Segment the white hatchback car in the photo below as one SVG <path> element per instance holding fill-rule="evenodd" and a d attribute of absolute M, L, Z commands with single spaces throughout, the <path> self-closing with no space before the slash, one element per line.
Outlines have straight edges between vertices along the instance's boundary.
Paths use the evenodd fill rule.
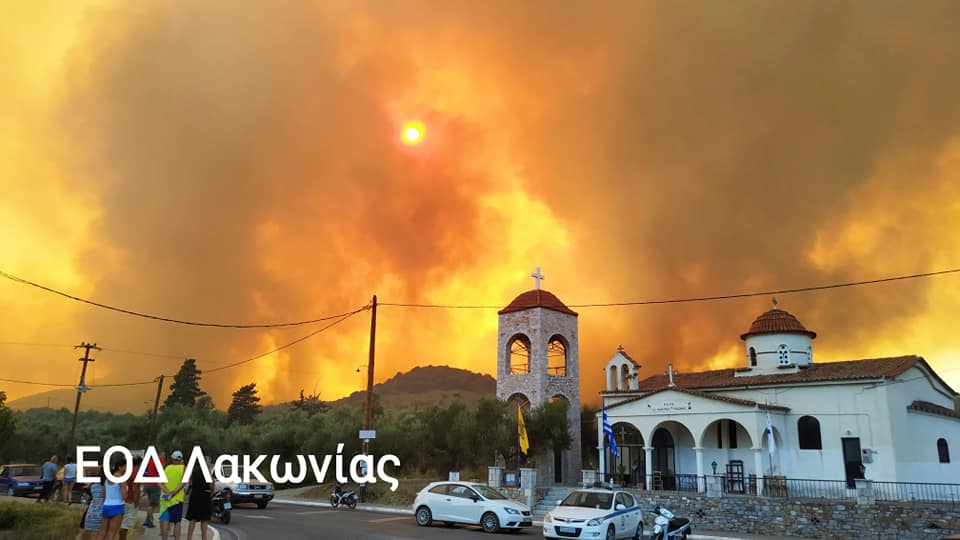
<path fill-rule="evenodd" d="M 485 532 L 495 532 L 502 529 L 518 530 L 524 527 L 532 527 L 532 518 L 530 508 L 523 504 L 512 501 L 497 490 L 483 484 L 462 482 L 435 482 L 428 485 L 417 494 L 413 506 L 417 524 L 421 526 L 429 526 L 434 521 L 480 525 Z"/>
<path fill-rule="evenodd" d="M 629 492 L 598 488 L 573 491 L 552 510 L 544 516 L 543 527 L 543 537 L 550 539 L 595 539 L 612 540 L 628 538 L 641 539 L 643 534 L 643 524 L 641 510 L 635 498 Z"/>

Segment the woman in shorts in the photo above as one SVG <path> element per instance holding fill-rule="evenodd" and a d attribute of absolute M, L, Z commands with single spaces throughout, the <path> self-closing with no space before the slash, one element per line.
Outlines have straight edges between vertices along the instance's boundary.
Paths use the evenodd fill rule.
<path fill-rule="evenodd" d="M 104 489 L 105 495 L 102 510 L 102 522 L 101 522 L 99 539 L 109 540 L 113 540 L 118 534 L 125 510 L 123 490 L 125 486 L 121 483 L 115 483 L 104 477 Z M 115 476 L 121 475 L 125 467 L 124 462 L 117 462 L 111 468 L 111 473 Z"/>
<path fill-rule="evenodd" d="M 69 506 L 72 502 L 72 493 L 73 487 L 76 481 L 77 472 L 77 468 L 72 456 L 67 456 L 64 468 L 64 473 L 61 500 L 66 502 Z"/>

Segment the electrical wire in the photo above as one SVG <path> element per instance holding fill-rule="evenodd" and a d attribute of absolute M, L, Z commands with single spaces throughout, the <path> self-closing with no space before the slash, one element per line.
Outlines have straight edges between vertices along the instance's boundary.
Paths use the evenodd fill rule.
<path fill-rule="evenodd" d="M 370 304 L 343 315 L 338 319 L 316 330 L 261 354 L 236 362 L 210 369 L 201 371 L 205 374 L 221 371 L 246 364 L 291 347 L 323 332 L 370 308 Z M 14 379 L 0 378 L 0 382 L 4 382 L 53 387 L 67 387 L 76 388 L 76 384 L 64 384 Z M 86 385 L 90 388 L 123 387 L 153 384 L 157 382 L 157 377 L 151 380 L 121 383 Z M 164 375 L 170 377 L 174 375 Z"/>
<path fill-rule="evenodd" d="M 15 282 L 26 285 L 79 302 L 116 312 L 152 320 L 191 326 L 206 327 L 243 329 L 295 327 L 336 319 L 353 312 L 343 313 L 312 319 L 278 323 L 258 323 L 254 324 L 202 322 L 185 320 L 150 314 L 97 302 L 69 294 L 47 286 L 27 280 L 0 270 L 0 276 Z"/>
<path fill-rule="evenodd" d="M 237 362 L 211 369 L 203 370 L 204 374 L 220 371 L 248 363 L 275 353 L 293 346 L 343 322 L 355 315 L 369 308 L 371 306 L 366 306 L 345 315 L 341 318 L 314 331 L 301 337 L 268 351 L 247 359 Z"/>
<path fill-rule="evenodd" d="M 930 277 L 949 274 L 960 273 L 960 268 L 956 268 L 930 272 L 850 282 L 846 282 L 815 286 L 729 294 L 710 296 L 667 299 L 628 301 L 622 302 L 596 303 L 566 304 L 571 308 L 612 307 L 685 303 L 734 299 L 751 297 L 780 295 L 851 287 Z M 418 308 L 453 309 L 502 309 L 503 305 L 458 305 L 380 302 L 379 306 Z"/>

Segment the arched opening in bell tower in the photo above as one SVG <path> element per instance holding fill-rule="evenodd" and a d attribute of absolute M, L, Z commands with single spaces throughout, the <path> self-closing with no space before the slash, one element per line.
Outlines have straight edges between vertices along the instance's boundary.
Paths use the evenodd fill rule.
<path fill-rule="evenodd" d="M 507 346 L 509 365 L 509 374 L 526 374 L 530 372 L 531 350 L 530 340 L 525 334 L 517 334 L 511 338 Z"/>
<path fill-rule="evenodd" d="M 547 344 L 548 374 L 562 377 L 567 375 L 568 348 L 566 340 L 561 335 L 554 335 Z"/>

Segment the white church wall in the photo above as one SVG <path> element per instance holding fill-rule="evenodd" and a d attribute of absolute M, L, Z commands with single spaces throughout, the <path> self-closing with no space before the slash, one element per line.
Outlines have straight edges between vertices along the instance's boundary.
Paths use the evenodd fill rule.
<path fill-rule="evenodd" d="M 811 362 L 812 348 L 812 339 L 802 334 L 763 334 L 748 337 L 745 341 L 745 359 L 744 366 L 750 367 L 749 356 L 749 350 L 752 346 L 757 352 L 758 367 L 753 368 L 754 375 L 761 371 L 767 373 L 780 371 L 778 349 L 781 344 L 787 345 L 789 352 L 789 363 L 798 364 L 807 364 Z M 737 375 L 748 377 L 751 372 L 744 372 Z"/>
<path fill-rule="evenodd" d="M 960 420 L 919 412 L 909 412 L 908 428 L 901 435 L 905 443 L 898 448 L 896 467 L 899 482 L 943 483 L 960 483 Z M 947 441 L 950 463 L 940 463 L 937 442 L 941 437 Z"/>
<path fill-rule="evenodd" d="M 727 395 L 759 402 L 782 405 L 790 408 L 789 414 L 782 418 L 782 427 L 773 420 L 783 440 L 778 446 L 781 473 L 793 478 L 842 480 L 846 478 L 841 438 L 858 436 L 862 448 L 878 449 L 874 463 L 866 465 L 869 477 L 879 480 L 894 480 L 895 468 L 885 395 L 884 390 L 864 384 L 825 384 L 778 388 L 741 389 L 722 392 Z M 820 424 L 822 450 L 800 450 L 799 445 L 798 420 L 803 416 L 813 416 Z M 755 432 L 761 435 L 765 427 L 763 422 Z"/>
<path fill-rule="evenodd" d="M 892 454 L 892 469 L 896 471 L 897 481 L 933 483 L 950 482 L 960 482 L 960 461 L 953 456 L 960 457 L 960 420 L 907 410 L 907 406 L 917 400 L 926 401 L 952 409 L 955 405 L 950 397 L 936 390 L 921 368 L 914 367 L 902 374 L 898 381 L 884 386 L 888 397 L 888 410 L 893 447 Z M 940 464 L 935 441 L 942 437 L 947 440 L 951 453 L 951 464 Z"/>

